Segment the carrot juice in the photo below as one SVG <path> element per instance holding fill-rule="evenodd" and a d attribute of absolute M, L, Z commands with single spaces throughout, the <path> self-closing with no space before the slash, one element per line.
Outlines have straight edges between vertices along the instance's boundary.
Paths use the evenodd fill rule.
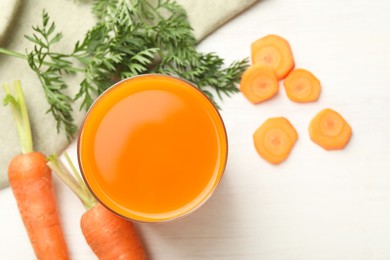
<path fill-rule="evenodd" d="M 93 194 L 103 205 L 120 215 L 132 220 L 150 222 L 159 222 L 174 219 L 187 214 L 199 206 L 210 196 L 222 177 L 227 158 L 227 139 L 224 124 L 217 110 L 207 97 L 195 87 L 187 82 L 170 76 L 153 74 L 134 77 L 118 83 L 105 92 L 97 99 L 88 112 L 80 132 L 78 143 L 78 158 L 83 177 Z"/>

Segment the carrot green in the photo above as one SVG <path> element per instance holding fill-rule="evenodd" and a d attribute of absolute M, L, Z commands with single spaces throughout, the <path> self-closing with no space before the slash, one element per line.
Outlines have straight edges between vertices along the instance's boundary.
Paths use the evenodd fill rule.
<path fill-rule="evenodd" d="M 93 0 L 93 12 L 97 18 L 97 23 L 86 34 L 83 40 L 75 43 L 72 53 L 59 53 L 53 50 L 55 46 L 62 38 L 62 33 L 57 31 L 47 12 L 43 10 L 42 17 L 42 24 L 33 27 L 33 34 L 25 37 L 36 46 L 25 54 L 0 48 L 0 54 L 10 55 L 19 58 L 27 59 L 29 66 L 37 75 L 45 92 L 47 101 L 50 106 L 49 111 L 57 121 L 57 131 L 64 130 L 70 140 L 77 131 L 72 115 L 72 108 L 75 99 L 81 99 L 81 109 L 87 109 L 92 104 L 93 100 L 111 85 L 122 79 L 141 74 L 150 73 L 158 73 L 176 76 L 192 82 L 204 93 L 215 101 L 215 93 L 219 98 L 238 92 L 237 84 L 248 63 L 247 59 L 234 62 L 225 68 L 223 59 L 214 53 L 202 53 L 196 50 L 196 40 L 193 34 L 184 9 L 174 1 L 164 0 L 153 2 L 146 0 L 125 1 L 115 0 Z M 77 95 L 73 97 L 67 94 L 68 82 L 63 78 L 63 74 L 81 74 L 83 78 L 78 87 Z"/>

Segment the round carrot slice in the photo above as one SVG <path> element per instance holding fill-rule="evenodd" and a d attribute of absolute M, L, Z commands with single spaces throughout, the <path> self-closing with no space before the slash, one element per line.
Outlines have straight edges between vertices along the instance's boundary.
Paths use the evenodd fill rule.
<path fill-rule="evenodd" d="M 352 130 L 350 126 L 344 118 L 340 114 L 335 111 L 331 109 L 327 108 L 319 112 L 312 120 L 309 127 L 309 132 L 311 140 L 322 147 L 327 150 L 336 150 L 343 149 L 348 143 L 352 134 Z"/>
<path fill-rule="evenodd" d="M 254 144 L 257 151 L 260 156 L 264 159 L 273 164 L 278 164 L 286 160 L 290 153 L 294 145 L 298 138 L 298 134 L 295 129 L 287 119 L 283 117 L 268 118 L 255 132 L 253 136 Z"/>
<path fill-rule="evenodd" d="M 279 89 L 279 85 L 276 76 L 271 68 L 260 65 L 252 65 L 246 69 L 242 76 L 240 84 L 240 90 L 243 94 L 250 102 L 254 103 L 259 103 L 269 99 L 277 93 Z"/>
<path fill-rule="evenodd" d="M 321 87 L 320 82 L 312 73 L 304 69 L 295 69 L 288 74 L 284 81 L 284 85 L 288 98 L 293 101 L 298 102 L 309 102 L 316 101 L 319 97 L 321 91 Z"/>
<path fill-rule="evenodd" d="M 275 35 L 268 35 L 259 39 L 252 43 L 251 48 L 251 55 L 253 64 L 260 64 L 271 67 L 275 72 L 278 79 L 282 79 L 286 77 L 289 72 L 293 69 L 294 65 L 294 61 L 291 49 L 289 43 L 283 38 L 279 36 Z"/>

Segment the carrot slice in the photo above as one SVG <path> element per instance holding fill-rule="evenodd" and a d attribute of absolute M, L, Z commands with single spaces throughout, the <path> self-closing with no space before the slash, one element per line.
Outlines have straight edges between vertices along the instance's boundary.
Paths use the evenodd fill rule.
<path fill-rule="evenodd" d="M 283 38 L 279 36 L 271 34 L 259 39 L 252 43 L 251 48 L 252 64 L 260 64 L 268 66 L 274 69 L 276 75 L 278 79 L 282 79 L 286 77 L 289 72 L 294 68 L 294 61 L 291 49 L 289 43 Z"/>
<path fill-rule="evenodd" d="M 291 72 L 287 76 L 284 81 L 284 85 L 288 98 L 293 101 L 298 102 L 309 102 L 316 101 L 319 97 L 321 90 L 321 85 L 319 80 L 310 72 L 304 69 L 296 69 Z"/>
<path fill-rule="evenodd" d="M 252 65 L 246 69 L 242 76 L 240 84 L 240 90 L 243 94 L 250 102 L 254 103 L 259 103 L 269 99 L 275 95 L 279 91 L 279 86 L 277 78 L 275 74 L 271 68 L 260 65 Z"/>
<path fill-rule="evenodd" d="M 268 118 L 255 132 L 253 136 L 254 144 L 257 151 L 260 156 L 264 159 L 273 164 L 278 164 L 286 160 L 290 153 L 294 145 L 298 138 L 298 133 L 292 125 L 286 118 L 282 117 Z"/>
<path fill-rule="evenodd" d="M 344 118 L 337 112 L 331 109 L 327 108 L 319 112 L 312 120 L 309 127 L 309 132 L 311 140 L 327 150 L 334 150 L 343 149 L 348 143 L 352 134 L 352 130 L 350 126 Z"/>

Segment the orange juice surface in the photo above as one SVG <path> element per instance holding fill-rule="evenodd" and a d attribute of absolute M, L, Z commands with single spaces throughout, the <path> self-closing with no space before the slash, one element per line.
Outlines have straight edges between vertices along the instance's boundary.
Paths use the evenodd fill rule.
<path fill-rule="evenodd" d="M 227 157 L 227 140 L 224 126 L 219 114 L 209 100 L 197 89 L 188 83 L 173 77 L 158 75 L 144 75 L 125 80 L 115 85 L 98 98 L 88 113 L 80 133 L 78 147 L 78 156 L 83 176 L 90 189 L 100 202 L 118 214 L 130 219 L 149 222 L 170 220 L 183 215 L 200 205 L 212 192 L 218 183 L 223 173 Z"/>

